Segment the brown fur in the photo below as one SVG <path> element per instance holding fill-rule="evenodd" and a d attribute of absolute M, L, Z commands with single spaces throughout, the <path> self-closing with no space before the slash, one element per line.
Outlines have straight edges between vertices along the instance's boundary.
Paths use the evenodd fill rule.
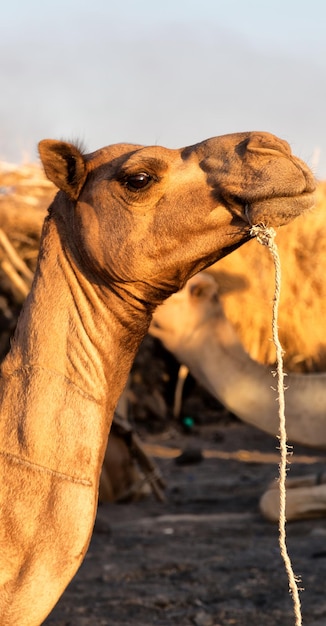
<path fill-rule="evenodd" d="M 2 626 L 38 626 L 53 607 L 82 562 L 91 536 L 97 504 L 99 477 L 114 409 L 123 390 L 135 353 L 148 327 L 153 309 L 169 295 L 180 288 L 190 276 L 248 240 L 251 222 L 264 221 L 271 225 L 282 225 L 312 206 L 315 183 L 310 170 L 292 155 L 288 144 L 266 133 L 243 133 L 210 139 L 187 149 L 175 150 L 121 144 L 104 148 L 90 155 L 84 155 L 73 145 L 51 140 L 41 141 L 40 152 L 46 173 L 60 190 L 51 207 L 42 232 L 39 259 L 31 292 L 26 300 L 11 349 L 2 366 L 0 438 L 1 461 L 0 508 L 0 613 Z"/>

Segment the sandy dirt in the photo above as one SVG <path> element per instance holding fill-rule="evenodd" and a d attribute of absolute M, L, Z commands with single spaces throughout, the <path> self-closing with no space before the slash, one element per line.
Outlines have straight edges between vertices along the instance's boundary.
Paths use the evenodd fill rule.
<path fill-rule="evenodd" d="M 173 362 L 148 340 L 133 370 L 133 416 L 143 439 L 157 455 L 156 460 L 167 483 L 166 501 L 160 504 L 152 497 L 136 504 L 100 505 L 90 547 L 82 567 L 45 623 L 49 626 L 202 626 L 293 626 L 295 622 L 287 578 L 278 545 L 278 528 L 261 518 L 258 507 L 259 499 L 268 483 L 277 477 L 278 467 L 277 441 L 229 416 L 198 387 L 193 384 L 184 403 L 183 417 L 192 413 L 194 426 L 187 435 L 182 426 L 182 418 L 178 421 L 172 419 L 169 410 L 169 387 L 172 378 L 165 373 L 173 371 Z M 304 626 L 326 626 L 326 519 L 316 519 L 287 524 L 288 548 L 295 573 L 301 576 L 304 591 L 300 594 Z M 296 445 L 290 473 L 294 476 L 316 473 L 325 467 L 325 456 Z M 195 451 L 191 463 L 178 464 L 178 453 L 187 450 Z M 150 421 L 150 410 L 155 404 L 156 408 Z M 177 458 L 167 458 L 169 453 Z"/>

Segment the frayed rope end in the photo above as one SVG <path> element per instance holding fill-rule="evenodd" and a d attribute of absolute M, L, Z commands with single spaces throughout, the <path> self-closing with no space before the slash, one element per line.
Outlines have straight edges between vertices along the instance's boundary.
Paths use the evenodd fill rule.
<path fill-rule="evenodd" d="M 251 226 L 250 233 L 251 237 L 255 237 L 260 244 L 270 247 L 273 245 L 276 234 L 275 230 L 271 227 L 267 227 L 263 224 L 259 224 Z"/>

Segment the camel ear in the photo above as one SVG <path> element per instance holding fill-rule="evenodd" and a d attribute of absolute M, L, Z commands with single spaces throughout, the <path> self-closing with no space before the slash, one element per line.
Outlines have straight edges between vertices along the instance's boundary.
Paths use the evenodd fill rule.
<path fill-rule="evenodd" d="M 82 153 L 75 145 L 57 140 L 43 140 L 38 145 L 40 157 L 47 177 L 61 190 L 67 193 L 71 199 L 76 200 L 83 186 L 87 176 L 86 163 Z"/>
<path fill-rule="evenodd" d="M 198 299 L 206 299 L 217 301 L 218 299 L 218 287 L 216 282 L 212 279 L 213 280 L 199 280 L 190 285 L 189 290 L 192 297 Z"/>

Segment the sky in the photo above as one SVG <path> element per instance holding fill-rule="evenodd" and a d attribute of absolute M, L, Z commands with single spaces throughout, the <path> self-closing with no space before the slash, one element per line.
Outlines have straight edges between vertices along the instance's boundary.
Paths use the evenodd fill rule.
<path fill-rule="evenodd" d="M 319 178 L 326 179 L 326 30 L 326 2 L 322 0 L 122 0 L 55 0 L 12 0 L 3 4 L 1 13 L 0 70 L 0 160 L 18 163 L 37 160 L 37 142 L 45 137 L 81 141 L 89 152 L 115 142 L 165 145 L 172 148 L 192 144 L 212 136 L 248 130 L 263 130 L 271 132 L 289 141 L 295 153 L 309 163 Z"/>

